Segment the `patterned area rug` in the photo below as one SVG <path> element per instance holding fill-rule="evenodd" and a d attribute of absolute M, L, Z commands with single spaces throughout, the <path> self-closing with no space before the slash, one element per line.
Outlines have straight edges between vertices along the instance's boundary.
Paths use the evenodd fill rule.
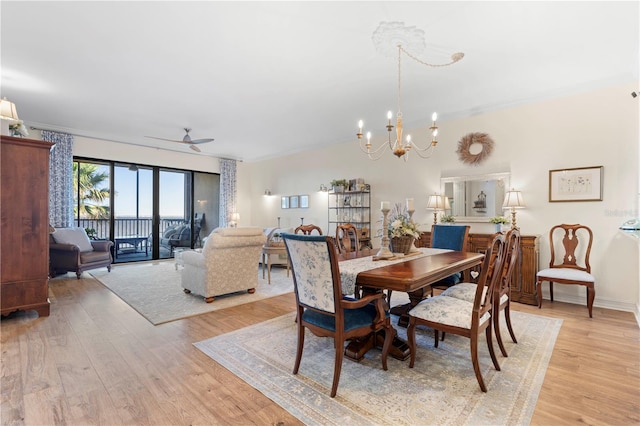
<path fill-rule="evenodd" d="M 418 349 L 415 368 L 408 369 L 409 362 L 389 358 L 388 371 L 382 371 L 380 350 L 371 350 L 360 363 L 344 359 L 337 397 L 329 398 L 333 372 L 334 352 L 332 339 L 318 338 L 307 332 L 299 375 L 292 375 L 297 337 L 293 313 L 288 315 L 196 343 L 196 347 L 264 394 L 307 425 L 415 425 L 419 424 L 456 425 L 516 425 L 529 424 L 562 320 L 517 312 L 512 312 L 512 320 L 518 343 L 513 344 L 508 336 L 505 344 L 510 357 L 503 358 L 495 345 L 502 371 L 493 369 L 484 338 L 480 345 L 480 362 L 488 393 L 481 392 L 471 365 L 468 339 L 450 334 L 435 350 L 432 330 L 422 329 L 417 331 Z M 396 327 L 401 338 L 405 337 L 405 329 Z"/>
<path fill-rule="evenodd" d="M 176 271 L 174 261 L 163 261 L 159 262 L 148 262 L 131 265 L 114 265 L 110 274 L 105 268 L 89 273 L 95 278 L 152 323 L 156 325 L 221 309 L 272 297 L 293 291 L 293 282 L 290 272 L 288 277 L 284 268 L 272 268 L 270 285 L 266 279 L 262 279 L 262 272 L 259 271 L 258 286 L 255 293 L 239 292 L 216 297 L 212 303 L 205 303 L 203 297 L 195 294 L 185 294 L 181 285 L 181 267 Z"/>

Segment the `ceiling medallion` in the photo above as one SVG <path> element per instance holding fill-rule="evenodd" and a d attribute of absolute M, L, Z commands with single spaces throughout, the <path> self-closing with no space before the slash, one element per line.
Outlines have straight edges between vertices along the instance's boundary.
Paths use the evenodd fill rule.
<path fill-rule="evenodd" d="M 440 64 L 430 64 L 415 56 L 425 49 L 424 31 L 413 27 L 408 27 L 402 22 L 381 22 L 372 35 L 372 40 L 377 51 L 384 56 L 391 57 L 397 55 L 398 61 L 398 90 L 397 103 L 398 103 L 395 126 L 391 122 L 393 117 L 391 110 L 387 114 L 387 122 L 386 127 L 388 134 L 388 141 L 383 143 L 377 148 L 372 150 L 371 133 L 366 132 L 366 145 L 362 144 L 364 123 L 361 119 L 358 124 L 358 131 L 357 135 L 360 149 L 372 160 L 379 160 L 387 147 L 394 155 L 407 161 L 410 151 L 414 151 L 419 156 L 423 158 L 429 158 L 437 144 L 437 136 L 438 128 L 436 124 L 437 115 L 434 111 L 431 119 L 432 123 L 429 128 L 432 138 L 425 147 L 421 147 L 411 140 L 411 135 L 406 135 L 406 140 L 403 141 L 403 116 L 401 108 L 401 59 L 403 54 L 417 63 L 430 67 L 442 67 L 450 65 L 462 59 L 465 55 L 459 52 L 451 55 L 451 62 Z M 395 142 L 391 139 L 395 127 Z"/>
<path fill-rule="evenodd" d="M 494 142 L 487 133 L 474 132 L 476 133 L 470 133 L 462 137 L 458 142 L 457 154 L 458 154 L 460 161 L 466 164 L 475 165 L 480 165 L 493 152 Z M 477 144 L 480 148 L 480 151 L 476 153 L 471 153 L 471 147 Z"/>

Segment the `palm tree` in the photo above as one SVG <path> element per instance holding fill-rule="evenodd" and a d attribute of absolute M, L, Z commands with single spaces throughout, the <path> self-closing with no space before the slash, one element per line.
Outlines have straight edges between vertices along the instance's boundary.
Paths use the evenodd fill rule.
<path fill-rule="evenodd" d="M 108 201 L 110 196 L 110 190 L 104 186 L 104 182 L 108 180 L 109 174 L 104 171 L 98 171 L 98 164 L 83 163 L 73 162 L 74 188 L 74 197 L 78 197 L 74 207 L 74 216 L 78 217 L 78 207 L 80 210 L 79 218 L 98 219 L 108 219 L 110 216 L 110 209 L 108 205 L 104 205 L 105 200 Z"/>

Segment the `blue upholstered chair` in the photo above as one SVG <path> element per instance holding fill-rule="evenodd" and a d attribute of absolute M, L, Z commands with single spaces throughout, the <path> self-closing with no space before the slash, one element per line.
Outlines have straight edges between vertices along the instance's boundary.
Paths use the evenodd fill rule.
<path fill-rule="evenodd" d="M 415 328 L 420 325 L 434 329 L 435 347 L 439 345 L 439 332 L 456 334 L 470 339 L 470 351 L 473 368 L 480 387 L 483 392 L 487 391 L 480 368 L 478 356 L 478 344 L 479 334 L 484 330 L 489 351 L 494 367 L 499 371 L 500 367 L 494 351 L 492 337 L 492 320 L 494 289 L 500 280 L 504 254 L 505 236 L 501 234 L 496 234 L 486 252 L 481 271 L 472 302 L 444 295 L 440 295 L 423 300 L 409 312 L 409 325 L 407 329 L 407 334 L 411 355 L 409 368 L 413 368 L 416 356 L 416 345 Z M 438 356 L 434 352 L 431 356 Z"/>
<path fill-rule="evenodd" d="M 457 251 L 466 251 L 468 244 L 468 238 L 470 226 L 460 225 L 441 225 L 433 224 L 431 232 L 431 248 L 447 249 Z M 462 278 L 462 273 L 456 273 L 431 285 L 431 295 L 433 296 L 433 292 L 434 288 L 444 290 L 460 282 Z"/>
<path fill-rule="evenodd" d="M 391 343 L 395 335 L 395 330 L 391 325 L 389 316 L 384 307 L 384 295 L 380 293 L 368 295 L 356 300 L 343 297 L 341 290 L 341 282 L 334 238 L 326 236 L 291 234 L 283 234 L 293 274 L 297 308 L 298 340 L 295 364 L 293 374 L 297 374 L 300 366 L 304 343 L 305 329 L 309 329 L 313 334 L 323 337 L 334 337 L 335 357 L 333 381 L 330 397 L 335 397 L 339 381 L 346 340 L 365 337 L 372 333 L 384 330 L 385 336 L 382 352 L 382 368 L 387 371 L 387 358 Z"/>

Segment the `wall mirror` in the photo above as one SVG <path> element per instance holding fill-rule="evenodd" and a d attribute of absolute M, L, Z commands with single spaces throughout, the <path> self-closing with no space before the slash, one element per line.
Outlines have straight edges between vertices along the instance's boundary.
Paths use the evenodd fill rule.
<path fill-rule="evenodd" d="M 455 216 L 457 222 L 487 222 L 491 217 L 503 215 L 502 203 L 509 186 L 510 172 L 479 175 L 441 178 L 441 191 L 449 200 L 451 211 L 446 213 Z"/>

